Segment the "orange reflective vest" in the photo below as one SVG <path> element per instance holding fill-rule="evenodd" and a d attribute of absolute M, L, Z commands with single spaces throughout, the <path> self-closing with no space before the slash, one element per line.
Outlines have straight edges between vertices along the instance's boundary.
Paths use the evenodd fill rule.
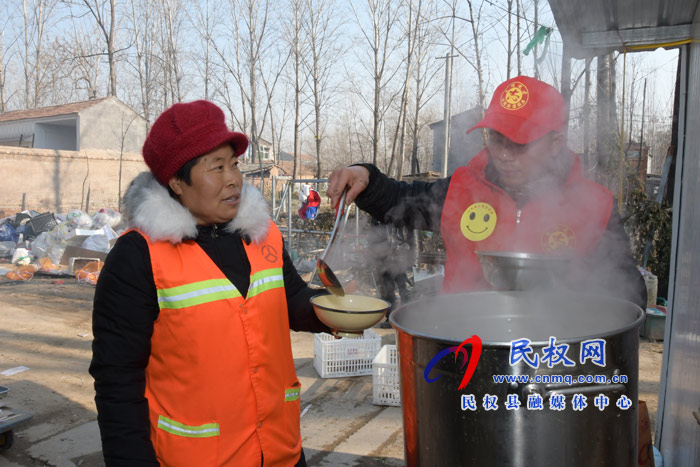
<path fill-rule="evenodd" d="M 489 156 L 487 150 L 483 150 L 466 166 L 458 168 L 452 176 L 441 217 L 441 231 L 445 245 L 447 259 L 442 293 L 451 293 L 475 290 L 487 290 L 491 288 L 485 279 L 475 251 L 504 251 L 570 255 L 576 258 L 582 258 L 591 253 L 598 244 L 606 229 L 613 207 L 612 193 L 600 185 L 583 177 L 578 157 L 571 153 L 573 165 L 565 181 L 561 186 L 534 197 L 521 207 L 502 189 L 487 181 L 484 172 Z"/>
<path fill-rule="evenodd" d="M 282 236 L 271 221 L 268 235 L 262 242 L 244 245 L 251 267 L 250 288 L 242 294 L 193 240 L 174 245 L 165 241 L 152 242 L 143 234 L 148 243 L 160 310 L 152 335 L 150 360 L 146 369 L 146 388 L 151 424 L 151 438 L 159 462 L 164 466 L 259 466 L 263 457 L 265 466 L 294 466 L 301 454 L 299 384 L 293 362 L 283 275 Z"/>

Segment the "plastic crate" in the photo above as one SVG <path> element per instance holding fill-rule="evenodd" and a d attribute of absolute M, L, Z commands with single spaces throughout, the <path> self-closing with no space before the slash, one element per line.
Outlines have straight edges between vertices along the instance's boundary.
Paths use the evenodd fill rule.
<path fill-rule="evenodd" d="M 30 219 L 27 223 L 27 228 L 25 231 L 25 237 L 34 236 L 34 237 L 43 232 L 46 232 L 51 230 L 58 225 L 58 223 L 53 213 L 48 212 L 36 216 Z"/>
<path fill-rule="evenodd" d="M 332 335 L 325 333 L 317 333 L 314 337 L 314 367 L 321 378 L 327 378 L 368 375 L 372 375 L 372 361 L 381 348 L 381 337 L 371 330 L 365 330 L 362 337 L 337 339 Z"/>
<path fill-rule="evenodd" d="M 378 405 L 401 406 L 400 383 L 398 365 L 398 354 L 396 345 L 384 345 L 372 362 L 373 388 L 373 404 Z"/>

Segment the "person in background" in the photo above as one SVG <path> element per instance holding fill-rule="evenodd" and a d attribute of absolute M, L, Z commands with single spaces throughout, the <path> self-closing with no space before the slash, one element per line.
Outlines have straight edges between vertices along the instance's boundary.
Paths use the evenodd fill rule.
<path fill-rule="evenodd" d="M 391 303 L 391 307 L 387 313 L 385 320 L 379 327 L 386 328 L 391 327 L 388 321 L 390 313 L 399 305 L 407 303 L 410 299 L 409 282 L 408 274 L 414 265 L 414 254 L 408 247 L 408 242 L 404 235 L 404 229 L 396 229 L 391 225 L 383 224 L 375 218 L 371 218 L 367 246 L 367 262 L 375 265 L 373 273 L 377 287 L 377 293 L 379 297 Z"/>
<path fill-rule="evenodd" d="M 347 203 L 355 201 L 358 207 L 383 222 L 415 229 L 441 232 L 446 250 L 444 293 L 489 289 L 475 251 L 507 251 L 572 256 L 575 260 L 566 281 L 571 288 L 627 299 L 645 308 L 646 288 L 630 252 L 629 241 L 615 207 L 612 192 L 583 176 L 579 157 L 567 148 L 566 135 L 567 110 L 563 97 L 555 88 L 535 78 L 520 76 L 508 80 L 498 86 L 483 119 L 470 129 L 487 128 L 488 146 L 473 157 L 467 165 L 458 168 L 452 176 L 432 182 L 399 182 L 387 177 L 371 164 L 359 164 L 333 171 L 329 181 L 328 195 L 334 204 L 347 185 Z"/>
<path fill-rule="evenodd" d="M 222 110 L 211 102 L 203 100 L 172 105 L 153 123 L 142 150 L 149 171 L 136 176 L 125 196 L 125 210 L 132 229 L 120 237 L 106 259 L 96 289 L 93 314 L 93 355 L 89 373 L 95 378 L 96 404 L 106 466 L 306 466 L 300 435 L 300 385 L 295 372 L 289 331 L 330 331 L 314 314 L 308 298 L 319 292 L 308 288 L 295 270 L 261 193 L 243 181 L 237 159 L 248 148 L 247 136 L 228 130 Z"/>

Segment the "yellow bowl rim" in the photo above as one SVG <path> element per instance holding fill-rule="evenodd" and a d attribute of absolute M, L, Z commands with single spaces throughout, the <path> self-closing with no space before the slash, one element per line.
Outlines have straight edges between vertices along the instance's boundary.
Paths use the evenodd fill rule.
<path fill-rule="evenodd" d="M 318 297 L 330 295 L 333 294 L 318 294 L 313 296 L 309 298 L 310 303 L 315 306 L 327 311 L 342 313 L 355 314 L 374 314 L 384 312 L 391 307 L 391 303 L 383 299 L 373 297 L 367 297 L 377 300 L 384 302 L 386 305 L 384 308 L 375 310 L 367 311 L 359 311 L 345 310 L 332 308 L 314 303 L 313 300 Z M 361 296 L 366 297 L 368 296 L 359 295 L 355 296 Z M 345 294 L 348 295 L 353 295 L 355 294 Z"/>

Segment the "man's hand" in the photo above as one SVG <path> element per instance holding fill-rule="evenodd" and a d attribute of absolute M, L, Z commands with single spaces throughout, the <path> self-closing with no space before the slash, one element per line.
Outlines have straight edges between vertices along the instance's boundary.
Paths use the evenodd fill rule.
<path fill-rule="evenodd" d="M 344 189 L 348 186 L 348 191 L 346 197 L 345 204 L 350 205 L 354 200 L 369 184 L 369 170 L 362 166 L 352 166 L 333 171 L 329 178 L 329 186 L 327 194 L 331 201 L 331 206 L 336 206 Z"/>

